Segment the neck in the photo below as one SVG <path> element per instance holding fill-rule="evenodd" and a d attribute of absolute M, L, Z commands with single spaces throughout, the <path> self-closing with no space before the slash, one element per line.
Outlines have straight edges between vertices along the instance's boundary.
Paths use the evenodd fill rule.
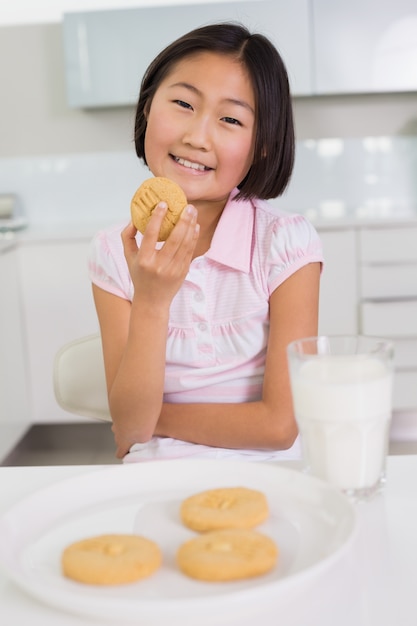
<path fill-rule="evenodd" d="M 198 207 L 198 222 L 200 226 L 200 232 L 199 237 L 193 256 L 195 258 L 204 254 L 210 247 L 212 239 L 224 207 L 224 205 L 213 210 L 213 207 L 208 208 Z"/>

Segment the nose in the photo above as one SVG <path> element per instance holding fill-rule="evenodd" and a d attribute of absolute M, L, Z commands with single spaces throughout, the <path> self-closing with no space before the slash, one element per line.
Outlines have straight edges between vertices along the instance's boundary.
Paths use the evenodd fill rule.
<path fill-rule="evenodd" d="M 207 151 L 211 148 L 213 130 L 212 132 L 211 122 L 208 116 L 199 115 L 194 117 L 189 123 L 184 133 L 183 142 L 189 145 L 196 149 Z"/>

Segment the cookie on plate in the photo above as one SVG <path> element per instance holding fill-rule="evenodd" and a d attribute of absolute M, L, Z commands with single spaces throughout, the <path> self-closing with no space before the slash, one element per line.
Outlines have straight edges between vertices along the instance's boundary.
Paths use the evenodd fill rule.
<path fill-rule="evenodd" d="M 269 537 L 254 530 L 234 529 L 208 532 L 197 536 L 181 545 L 177 553 L 177 562 L 180 569 L 183 573 L 192 578 L 204 581 L 217 582 L 239 580 L 258 576 L 266 573 L 273 569 L 277 561 L 278 555 L 278 549 L 275 542 Z"/>
<path fill-rule="evenodd" d="M 159 546 L 151 540 L 137 535 L 121 534 L 108 534 L 84 539 L 76 542 L 66 547 L 62 554 L 61 562 L 64 575 L 69 578 L 78 582 L 94 585 L 116 585 L 130 583 L 149 576 L 155 572 L 161 565 L 162 557 Z"/>
<path fill-rule="evenodd" d="M 236 528 L 247 529 L 255 527 L 267 519 L 269 512 L 268 502 L 264 494 L 260 491 L 244 487 L 224 487 L 204 491 L 188 497 L 181 503 L 180 512 L 182 521 L 188 528 L 200 532 L 223 529 Z"/>
<path fill-rule="evenodd" d="M 131 213 L 132 221 L 137 230 L 143 234 L 150 219 L 154 209 L 159 202 L 165 201 L 168 206 L 163 222 L 162 222 L 158 239 L 160 241 L 165 241 L 168 237 L 178 220 L 183 210 L 187 204 L 187 199 L 181 187 L 173 181 L 167 178 L 161 177 L 154 177 L 146 180 L 142 183 L 133 196 L 131 203 Z"/>

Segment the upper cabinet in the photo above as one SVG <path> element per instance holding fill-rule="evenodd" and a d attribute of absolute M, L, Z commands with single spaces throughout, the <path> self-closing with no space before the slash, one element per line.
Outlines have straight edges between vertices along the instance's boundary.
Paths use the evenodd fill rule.
<path fill-rule="evenodd" d="M 282 55 L 288 70 L 293 96 L 362 93 L 403 92 L 417 91 L 417 0 L 302 0 L 251 0 L 243 1 L 156 6 L 64 14 L 63 31 L 68 100 L 69 106 L 82 108 L 132 105 L 136 103 L 142 77 L 148 65 L 160 50 L 179 36 L 198 26 L 219 21 L 237 20 L 270 37 Z"/>
<path fill-rule="evenodd" d="M 316 94 L 401 92 L 417 91 L 417 0 L 332 0 L 312 0 L 312 15 L 314 62 L 314 90 Z"/>
<path fill-rule="evenodd" d="M 238 20 L 250 28 L 269 36 L 280 51 L 288 70 L 292 92 L 295 96 L 312 94 L 312 81 L 309 0 L 258 0 L 250 1 L 144 7 L 135 9 L 108 10 L 64 14 L 63 31 L 68 101 L 69 106 L 82 108 L 131 105 L 136 103 L 142 77 L 148 65 L 160 50 L 179 36 L 196 27 L 212 22 Z"/>

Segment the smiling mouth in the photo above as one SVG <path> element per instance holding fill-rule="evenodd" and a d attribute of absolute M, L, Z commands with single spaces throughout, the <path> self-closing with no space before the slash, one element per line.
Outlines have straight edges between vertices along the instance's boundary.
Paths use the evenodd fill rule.
<path fill-rule="evenodd" d="M 174 161 L 179 164 L 187 168 L 188 168 L 199 171 L 210 171 L 212 168 L 203 165 L 198 163 L 189 161 L 185 159 L 179 157 L 173 156 Z"/>

